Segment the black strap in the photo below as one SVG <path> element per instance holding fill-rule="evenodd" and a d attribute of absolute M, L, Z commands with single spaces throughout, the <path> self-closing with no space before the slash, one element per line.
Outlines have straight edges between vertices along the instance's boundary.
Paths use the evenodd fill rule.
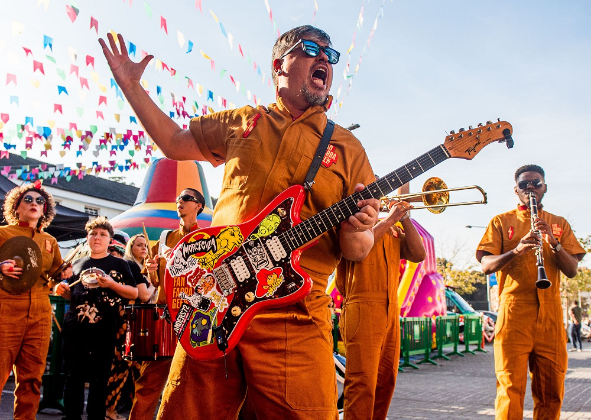
<path fill-rule="evenodd" d="M 313 179 L 314 180 L 323 158 L 324 157 L 329 143 L 334 129 L 334 122 L 328 118 L 327 124 L 325 128 L 311 165 L 305 179 L 304 188 L 309 191 L 314 183 Z"/>

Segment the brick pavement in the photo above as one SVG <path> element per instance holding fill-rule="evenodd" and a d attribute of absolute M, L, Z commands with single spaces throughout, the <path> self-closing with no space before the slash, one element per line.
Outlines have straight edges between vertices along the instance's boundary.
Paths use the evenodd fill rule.
<path fill-rule="evenodd" d="M 495 378 L 494 374 L 492 345 L 487 344 L 487 354 L 466 355 L 466 357 L 452 356 L 451 361 L 437 360 L 438 365 L 421 365 L 419 370 L 405 368 L 405 372 L 399 373 L 397 387 L 389 410 L 388 419 L 429 419 L 438 420 L 465 419 L 475 420 L 494 419 Z M 570 420 L 591 419 L 591 348 L 586 351 L 569 353 L 569 367 L 565 383 L 566 390 L 561 419 Z M 13 390 L 14 384 L 9 382 L 4 389 L 0 403 L 0 420 L 12 419 Z M 525 418 L 533 418 L 532 410 L 533 404 L 528 386 L 525 402 Z M 39 413 L 37 420 L 59 420 L 63 416 L 59 413 Z"/>

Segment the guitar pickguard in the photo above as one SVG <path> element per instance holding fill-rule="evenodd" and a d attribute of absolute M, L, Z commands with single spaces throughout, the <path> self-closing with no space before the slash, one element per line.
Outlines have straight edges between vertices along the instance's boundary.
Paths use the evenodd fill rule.
<path fill-rule="evenodd" d="M 171 315 L 175 322 L 175 330 L 183 347 L 192 357 L 203 360 L 211 359 L 221 354 L 213 339 L 212 328 L 222 326 L 231 348 L 235 345 L 255 313 L 267 307 L 282 306 L 299 301 L 309 292 L 311 281 L 298 266 L 300 251 L 291 252 L 287 243 L 282 243 L 282 235 L 300 221 L 296 211 L 299 206 L 295 197 L 287 196 L 269 206 L 256 218 L 242 225 L 206 228 L 187 235 L 175 248 L 167 265 L 166 280 L 166 289 Z"/>

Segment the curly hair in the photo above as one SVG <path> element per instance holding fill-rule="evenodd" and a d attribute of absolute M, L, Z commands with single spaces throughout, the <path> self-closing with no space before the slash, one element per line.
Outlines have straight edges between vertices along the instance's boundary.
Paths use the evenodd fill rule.
<path fill-rule="evenodd" d="M 85 230 L 89 233 L 96 228 L 104 229 L 108 231 L 111 238 L 113 238 L 114 232 L 113 228 L 107 218 L 103 216 L 99 216 L 87 222 L 85 226 Z"/>
<path fill-rule="evenodd" d="M 55 206 L 56 206 L 55 202 L 52 196 L 45 188 L 38 184 L 35 183 L 18 186 L 12 189 L 6 194 L 3 209 L 3 214 L 6 221 L 9 225 L 17 225 L 19 222 L 19 217 L 17 213 L 17 210 L 22 200 L 26 193 L 32 191 L 36 192 L 45 198 L 46 202 L 43 208 L 43 215 L 38 219 L 37 228 L 45 228 L 50 225 L 56 214 Z"/>
<path fill-rule="evenodd" d="M 515 180 L 516 181 L 517 181 L 520 175 L 525 172 L 535 172 L 539 173 L 545 180 L 545 174 L 543 168 L 542 169 L 539 165 L 531 164 L 527 164 L 529 165 L 524 165 L 517 169 L 514 176 Z"/>

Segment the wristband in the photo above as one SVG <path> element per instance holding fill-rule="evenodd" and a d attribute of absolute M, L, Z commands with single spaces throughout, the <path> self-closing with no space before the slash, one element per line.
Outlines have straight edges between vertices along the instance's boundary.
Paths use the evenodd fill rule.
<path fill-rule="evenodd" d="M 563 248 L 560 242 L 557 239 L 557 243 L 558 242 L 556 246 L 551 246 L 551 250 L 556 253 L 556 252 L 560 252 Z"/>
<path fill-rule="evenodd" d="M 410 213 L 407 211 L 403 217 L 398 220 L 401 222 L 405 220 L 410 217 Z"/>

